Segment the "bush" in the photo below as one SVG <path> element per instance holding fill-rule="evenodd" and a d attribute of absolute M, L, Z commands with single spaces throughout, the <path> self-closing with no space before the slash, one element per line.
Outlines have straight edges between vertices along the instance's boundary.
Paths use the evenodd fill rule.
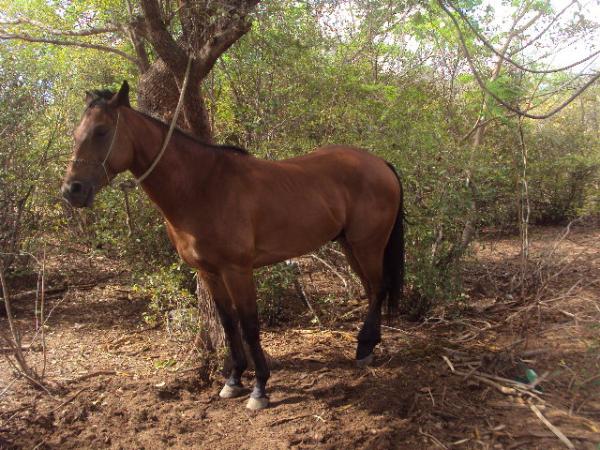
<path fill-rule="evenodd" d="M 194 289 L 190 289 L 190 285 L 194 285 L 194 273 L 188 268 L 179 264 L 172 264 L 171 266 L 163 267 L 152 273 L 136 275 L 138 280 L 133 286 L 133 292 L 149 297 L 150 301 L 148 310 L 144 316 L 144 320 L 150 324 L 154 324 L 161 320 L 168 320 L 176 316 L 181 322 L 190 321 L 185 313 L 195 308 L 197 301 Z M 168 315 L 173 311 L 179 311 L 179 313 Z"/>
<path fill-rule="evenodd" d="M 294 289 L 294 281 L 298 275 L 296 267 L 284 262 L 274 265 L 261 268 L 255 271 L 255 277 L 257 289 L 257 298 L 259 313 L 268 325 L 275 325 L 281 319 L 284 306 L 283 299 L 290 294 L 290 290 Z"/>

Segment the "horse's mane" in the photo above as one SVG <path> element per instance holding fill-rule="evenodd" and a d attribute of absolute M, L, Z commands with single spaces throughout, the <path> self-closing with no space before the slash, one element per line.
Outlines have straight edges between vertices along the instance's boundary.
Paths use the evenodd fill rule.
<path fill-rule="evenodd" d="M 240 147 L 229 145 L 210 144 L 176 127 L 175 127 L 174 131 L 180 135 L 211 149 L 222 150 L 235 152 L 244 155 L 250 155 L 249 151 Z M 113 91 L 106 89 L 96 90 L 88 91 L 88 94 L 92 95 L 92 99 L 88 104 L 88 108 L 105 105 L 108 100 L 112 99 L 115 94 Z M 168 128 L 170 125 L 161 120 L 141 111 L 137 110 L 136 111 L 145 117 L 160 125 Z"/>

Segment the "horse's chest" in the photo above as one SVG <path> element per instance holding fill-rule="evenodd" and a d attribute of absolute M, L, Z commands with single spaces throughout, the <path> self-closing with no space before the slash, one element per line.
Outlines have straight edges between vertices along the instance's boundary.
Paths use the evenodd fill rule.
<path fill-rule="evenodd" d="M 214 271 L 216 267 L 223 258 L 222 252 L 219 246 L 220 239 L 206 239 L 201 236 L 195 236 L 184 232 L 178 231 L 172 227 L 168 227 L 168 233 L 171 240 L 180 257 L 189 265 L 194 268 L 209 271 Z"/>
<path fill-rule="evenodd" d="M 188 233 L 176 230 L 174 227 L 167 225 L 167 231 L 170 239 L 178 254 L 186 263 L 195 268 L 199 268 L 204 258 L 203 258 L 199 249 L 195 238 Z"/>
<path fill-rule="evenodd" d="M 203 259 L 200 253 L 196 250 L 194 246 L 185 244 L 177 246 L 177 251 L 181 258 L 188 264 L 193 267 L 200 267 L 202 263 Z"/>

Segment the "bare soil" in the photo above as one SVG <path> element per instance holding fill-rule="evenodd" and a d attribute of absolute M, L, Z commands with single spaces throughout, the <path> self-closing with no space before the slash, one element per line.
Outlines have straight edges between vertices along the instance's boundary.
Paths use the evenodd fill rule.
<path fill-rule="evenodd" d="M 568 449 L 535 410 L 577 449 L 600 449 L 600 230 L 580 227 L 561 240 L 562 228 L 546 228 L 533 231 L 531 256 L 523 289 L 520 285 L 519 238 L 491 236 L 480 241 L 465 269 L 466 293 L 462 299 L 437 307 L 425 321 L 416 323 L 399 318 L 387 323 L 372 368 L 357 368 L 353 361 L 357 330 L 366 311 L 366 302 L 342 268 L 335 273 L 317 261 L 302 260 L 308 294 L 321 320 L 322 327 L 295 296 L 284 299 L 284 323 L 263 329 L 263 343 L 275 366 L 269 386 L 272 406 L 258 413 L 245 410 L 246 397 L 222 401 L 217 395 L 223 381 L 193 367 L 198 361 L 189 341 L 183 342 L 163 327 L 150 327 L 141 320 L 149 302 L 131 291 L 128 269 L 115 260 L 78 254 L 50 258 L 49 285 L 79 285 L 49 299 L 46 309 L 52 312 L 46 328 L 46 380 L 58 389 L 49 394 L 17 379 L 6 361 L 0 360 L 0 448 L 137 448 L 264 449 L 311 448 L 419 449 L 440 448 L 475 449 Z M 23 330 L 33 330 L 33 300 L 15 302 L 17 321 Z M 35 277 L 24 277 L 14 288 L 15 293 L 35 288 Z M 537 391 L 527 385 L 526 370 L 533 369 L 541 380 Z M 39 370 L 43 364 L 43 352 L 33 350 L 27 357 Z M 339 277 L 355 287 L 349 297 Z M 32 332 L 25 333 L 24 342 L 30 342 Z M 0 317 L 0 327 L 7 327 L 6 319 Z M 245 384 L 251 386 L 250 372 Z"/>

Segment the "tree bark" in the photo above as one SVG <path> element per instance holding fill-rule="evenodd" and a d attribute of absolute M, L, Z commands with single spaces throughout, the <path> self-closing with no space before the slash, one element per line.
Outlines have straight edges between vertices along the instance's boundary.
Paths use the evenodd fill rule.
<path fill-rule="evenodd" d="M 197 292 L 199 315 L 202 321 L 198 345 L 207 353 L 220 353 L 226 348 L 226 337 L 217 312 L 214 302 L 199 275 L 197 278 Z"/>

